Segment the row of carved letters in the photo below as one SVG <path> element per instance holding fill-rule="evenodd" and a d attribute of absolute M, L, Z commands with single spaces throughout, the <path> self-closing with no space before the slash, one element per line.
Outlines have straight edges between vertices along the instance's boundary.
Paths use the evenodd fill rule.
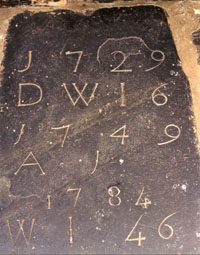
<path fill-rule="evenodd" d="M 32 106 L 37 104 L 41 102 L 43 97 L 43 93 L 42 89 L 39 84 L 31 83 L 19 83 L 18 86 L 19 87 L 18 92 L 18 107 L 23 107 Z M 76 83 L 72 83 L 72 85 L 78 96 L 75 100 L 73 98 L 68 89 L 66 84 L 64 83 L 61 85 L 65 90 L 73 106 L 77 106 L 76 105 L 79 101 L 81 99 L 83 103 L 87 106 L 89 106 L 90 102 L 94 100 L 95 98 L 95 93 L 99 85 L 99 83 L 95 83 L 94 87 L 90 96 L 88 100 L 85 98 L 83 94 L 87 87 L 88 87 L 88 83 L 86 81 L 81 91 L 79 89 Z M 162 106 L 166 104 L 168 100 L 167 96 L 162 92 L 160 92 L 160 89 L 167 86 L 167 83 L 164 83 L 154 90 L 151 97 L 153 102 L 156 106 Z M 24 101 L 22 98 L 22 90 L 28 87 L 33 87 L 39 91 L 39 97 L 36 101 L 29 103 L 24 103 Z M 125 107 L 126 105 L 125 86 L 125 82 L 121 82 L 120 84 L 121 88 L 121 92 L 120 105 L 121 107 Z"/>
<path fill-rule="evenodd" d="M 10 225 L 10 220 L 7 220 L 7 222 L 8 230 L 11 242 L 12 245 L 15 246 L 21 234 L 24 239 L 25 243 L 29 248 L 31 244 L 31 239 L 35 223 L 35 219 L 32 219 L 31 224 L 30 230 L 28 236 L 25 234 L 24 230 L 24 226 L 25 220 L 23 219 L 19 220 L 19 218 L 17 221 L 19 225 L 19 229 L 17 233 L 15 239 L 13 236 L 13 232 Z M 157 229 L 158 233 L 159 236 L 163 239 L 167 240 L 173 237 L 174 233 L 174 231 L 173 227 L 166 223 L 167 220 L 176 214 L 176 212 L 174 212 L 163 219 L 161 223 L 159 224 L 158 228 L 152 227 L 150 228 Z M 142 241 L 146 240 L 146 236 L 142 236 L 142 232 L 138 232 L 138 237 L 136 238 L 133 237 L 134 232 L 137 226 L 147 226 L 140 223 L 144 215 L 143 213 L 138 219 L 135 224 L 131 229 L 126 238 L 125 237 L 125 242 L 130 242 L 137 241 L 137 246 L 142 246 Z M 69 242 L 72 246 L 74 242 L 73 230 L 73 226 L 72 222 L 73 218 L 72 216 L 69 216 L 69 231 L 68 229 L 69 237 Z M 165 227 L 168 231 L 167 235 L 162 233 L 161 232 L 161 228 Z"/>

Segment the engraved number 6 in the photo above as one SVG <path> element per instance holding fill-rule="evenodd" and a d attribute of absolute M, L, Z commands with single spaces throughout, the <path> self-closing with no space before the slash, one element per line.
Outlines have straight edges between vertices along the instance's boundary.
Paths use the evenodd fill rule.
<path fill-rule="evenodd" d="M 171 238 L 173 236 L 174 232 L 173 228 L 171 228 L 173 227 L 167 224 L 165 224 L 163 223 L 165 223 L 165 221 L 169 219 L 171 217 L 176 214 L 176 213 L 177 212 L 173 213 L 166 217 L 161 223 L 158 228 L 158 233 L 161 238 L 166 240 Z M 163 224 L 165 225 L 163 226 L 165 226 L 169 228 L 170 232 L 171 233 L 167 236 L 162 235 L 161 232 L 161 228 L 163 225 Z"/>
<path fill-rule="evenodd" d="M 168 100 L 167 96 L 165 94 L 161 92 L 160 91 L 159 89 L 167 85 L 168 84 L 162 84 L 162 85 L 155 89 L 152 94 L 152 99 L 153 103 L 157 106 L 162 106 L 166 104 Z M 160 101 L 156 100 L 156 98 L 163 98 L 163 100 L 162 100 L 163 102 L 158 102 Z"/>

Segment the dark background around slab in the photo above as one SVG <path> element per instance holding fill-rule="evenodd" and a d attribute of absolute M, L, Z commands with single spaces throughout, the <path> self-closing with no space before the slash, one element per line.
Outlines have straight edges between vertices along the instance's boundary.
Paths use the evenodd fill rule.
<path fill-rule="evenodd" d="M 0 0 L 0 7 L 11 7 L 23 5 L 31 5 L 31 0 Z M 95 0 L 91 1 L 88 2 L 107 3 L 115 2 L 115 0 Z M 175 1 L 185 1 L 183 0 L 167 0 L 172 2 Z M 134 2 L 134 0 L 122 0 L 126 2 L 129 1 Z M 153 2 L 157 2 L 159 0 L 153 0 Z M 54 0 L 54 2 L 58 2 L 58 0 Z M 87 2 L 87 0 L 83 0 L 83 2 Z M 162 2 L 167 1 L 165 0 L 161 0 Z M 46 2 L 46 3 L 48 6 L 48 0 Z M 146 2 L 150 1 L 148 0 L 144 1 Z M 51 1 L 49 1 L 49 2 L 53 2 Z M 37 6 L 37 3 L 36 4 Z"/>

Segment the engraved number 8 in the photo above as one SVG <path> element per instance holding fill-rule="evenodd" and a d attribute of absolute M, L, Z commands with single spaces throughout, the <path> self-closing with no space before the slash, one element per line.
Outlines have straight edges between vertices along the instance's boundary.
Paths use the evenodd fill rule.
<path fill-rule="evenodd" d="M 114 187 L 110 187 L 108 190 L 108 194 L 112 197 L 109 198 L 109 202 L 110 206 L 119 206 L 121 203 L 121 199 L 122 198 L 118 197 L 121 191 L 120 190 L 117 186 L 112 186 Z M 114 203 L 114 199 L 115 200 L 119 201 L 116 203 Z"/>

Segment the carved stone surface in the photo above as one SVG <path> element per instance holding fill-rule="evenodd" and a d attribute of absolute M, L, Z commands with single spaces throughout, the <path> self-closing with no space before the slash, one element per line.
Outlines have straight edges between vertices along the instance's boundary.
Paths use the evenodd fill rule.
<path fill-rule="evenodd" d="M 150 6 L 141 7 L 102 9 L 88 17 L 64 10 L 59 10 L 49 13 L 32 13 L 27 11 L 14 17 L 9 26 L 4 62 L 4 72 L 0 96 L 1 104 L 0 143 L 1 163 L 0 194 L 0 254 L 6 254 L 110 254 L 172 254 L 176 253 L 199 254 L 198 234 L 199 214 L 198 210 L 199 170 L 199 159 L 195 145 L 196 140 L 193 128 L 193 117 L 189 84 L 181 66 L 167 21 L 165 12 L 161 8 Z"/>

